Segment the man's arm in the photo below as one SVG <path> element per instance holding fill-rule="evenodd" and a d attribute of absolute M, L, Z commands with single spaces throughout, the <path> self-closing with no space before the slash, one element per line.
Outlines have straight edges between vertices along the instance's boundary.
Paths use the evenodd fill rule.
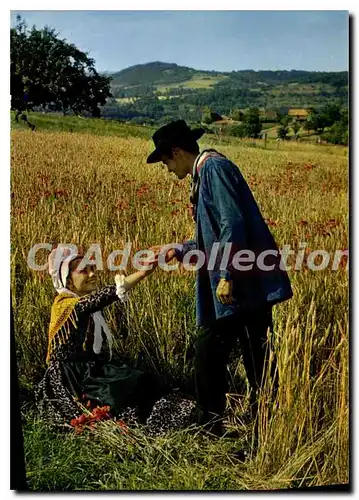
<path fill-rule="evenodd" d="M 230 280 L 233 276 L 232 258 L 236 252 L 247 248 L 246 228 L 238 194 L 238 183 L 239 177 L 236 175 L 235 168 L 229 160 L 222 160 L 209 159 L 206 163 L 202 170 L 202 177 L 203 189 L 205 189 L 210 199 L 209 205 L 212 210 L 214 218 L 218 222 L 220 230 L 219 241 L 220 244 L 218 254 L 221 260 L 226 249 L 226 245 L 230 245 L 230 251 L 227 250 L 228 254 L 228 264 L 224 263 L 220 270 L 220 277 L 226 280 Z"/>

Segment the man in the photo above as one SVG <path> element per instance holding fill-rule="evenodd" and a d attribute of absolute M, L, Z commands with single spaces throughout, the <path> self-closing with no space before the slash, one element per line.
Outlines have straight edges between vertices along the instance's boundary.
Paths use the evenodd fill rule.
<path fill-rule="evenodd" d="M 196 227 L 196 241 L 186 241 L 179 250 L 172 249 L 166 256 L 166 261 L 175 256 L 181 262 L 187 252 L 196 249 L 205 253 L 205 265 L 197 269 L 196 286 L 196 317 L 200 332 L 195 341 L 195 374 L 196 396 L 199 412 L 199 424 L 204 425 L 214 419 L 222 416 L 225 409 L 225 395 L 227 388 L 227 365 L 230 353 L 238 338 L 246 372 L 252 390 L 251 397 L 255 415 L 256 407 L 255 403 L 261 383 L 263 369 L 268 357 L 267 334 L 272 328 L 272 305 L 291 298 L 292 292 L 287 274 L 280 267 L 280 256 L 278 248 L 238 167 L 223 155 L 214 150 L 206 150 L 200 153 L 197 142 L 204 132 L 203 128 L 191 130 L 182 119 L 168 124 L 155 132 L 153 139 L 156 148 L 147 159 L 147 163 L 163 162 L 179 179 L 192 175 L 191 199 Z M 212 427 L 212 431 L 219 432 L 219 426 Z M 241 257 L 241 265 L 237 264 Z"/>

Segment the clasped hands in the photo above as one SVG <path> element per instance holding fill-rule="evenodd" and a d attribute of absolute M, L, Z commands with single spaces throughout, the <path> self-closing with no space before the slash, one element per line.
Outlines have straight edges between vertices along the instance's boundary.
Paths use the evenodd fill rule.
<path fill-rule="evenodd" d="M 219 282 L 216 290 L 216 294 L 217 298 L 222 304 L 229 305 L 233 304 L 233 281 L 221 278 Z M 149 275 L 158 265 L 158 260 L 159 256 L 163 251 L 162 249 L 167 245 L 157 245 L 149 248 L 149 250 L 153 252 L 153 256 L 149 258 L 145 259 L 141 259 L 138 261 L 142 266 L 147 267 L 147 266 L 152 268 L 144 272 Z M 174 248 L 169 248 L 164 255 L 164 259 L 166 263 L 170 262 L 174 258 L 176 257 L 176 252 Z"/>

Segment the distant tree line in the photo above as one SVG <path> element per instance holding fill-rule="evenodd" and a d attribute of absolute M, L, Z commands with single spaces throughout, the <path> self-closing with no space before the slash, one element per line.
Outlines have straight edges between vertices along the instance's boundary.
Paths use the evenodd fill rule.
<path fill-rule="evenodd" d="M 220 82 L 217 86 L 231 86 L 235 83 L 245 86 L 257 86 L 261 80 L 266 86 L 270 85 L 274 85 L 295 83 L 304 84 L 319 83 L 329 85 L 336 87 L 344 87 L 348 85 L 348 71 L 336 72 L 316 72 L 297 70 L 258 71 L 250 70 L 243 70 L 241 71 L 234 71 L 229 74 L 229 78 Z"/>

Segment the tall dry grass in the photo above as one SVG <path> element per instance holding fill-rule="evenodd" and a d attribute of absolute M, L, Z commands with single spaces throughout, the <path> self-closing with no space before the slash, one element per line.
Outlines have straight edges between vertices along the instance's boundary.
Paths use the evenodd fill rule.
<path fill-rule="evenodd" d="M 84 134 L 19 131 L 12 132 L 12 179 L 11 278 L 18 360 L 21 385 L 31 390 L 44 371 L 49 313 L 54 294 L 51 282 L 45 272 L 32 271 L 25 263 L 29 249 L 38 242 L 74 243 L 87 248 L 92 242 L 100 243 L 104 258 L 130 240 L 135 250 L 162 243 L 179 242 L 193 235 L 194 227 L 187 209 L 189 182 L 179 182 L 158 165 L 147 166 L 145 159 L 151 147 L 146 140 L 138 138 L 98 137 Z M 274 308 L 275 329 L 274 342 L 278 363 L 279 389 L 274 402 L 270 376 L 266 377 L 260 403 L 258 448 L 245 464 L 231 463 L 225 443 L 208 443 L 197 453 L 198 463 L 204 463 L 204 452 L 215 460 L 216 455 L 227 456 L 225 468 L 218 469 L 218 477 L 230 477 L 229 483 L 219 480 L 220 488 L 271 489 L 347 482 L 348 473 L 348 277 L 346 268 L 342 266 L 336 271 L 331 271 L 330 266 L 322 271 L 311 271 L 306 266 L 290 273 L 294 295 L 293 299 Z M 347 161 L 342 148 L 299 145 L 276 151 L 247 147 L 236 141 L 216 145 L 212 138 L 201 145 L 216 146 L 241 168 L 280 247 L 289 243 L 294 250 L 304 240 L 309 249 L 327 249 L 333 255 L 335 250 L 348 248 L 348 224 Z M 171 378 L 189 380 L 191 373 L 190 357 L 186 356 L 195 333 L 194 312 L 194 275 L 190 271 L 166 272 L 158 270 L 136 288 L 121 319 L 116 304 L 107 313 L 110 323 L 117 332 L 116 347 L 118 353 L 137 359 L 140 352 L 150 367 Z M 178 469 L 182 471 L 192 489 L 203 488 L 203 478 L 196 469 L 195 453 L 188 462 L 188 446 L 195 445 L 197 437 L 183 433 L 155 443 L 142 435 L 137 438 L 148 453 L 165 448 L 168 459 L 165 484 L 167 489 L 179 488 Z M 229 403 L 233 408 L 232 422 L 242 433 L 242 442 L 250 447 L 252 428 L 243 426 L 241 417 L 248 395 L 241 385 L 236 385 L 236 375 L 243 375 L 243 366 L 235 360 L 231 365 L 232 387 Z M 117 449 L 127 449 L 110 425 L 98 431 L 99 442 L 115 441 Z M 43 477 L 37 467 L 37 458 L 28 449 L 32 471 L 40 485 Z M 112 475 L 107 486 L 98 484 L 97 488 L 108 489 L 108 484 L 124 487 L 124 483 Z M 106 270 L 100 272 L 102 284 L 110 282 L 114 276 Z M 156 485 L 156 467 L 146 471 Z M 39 252 L 38 262 L 46 262 L 46 252 Z M 139 459 L 139 467 L 151 467 L 144 459 Z M 127 484 L 138 485 L 132 475 Z"/>

